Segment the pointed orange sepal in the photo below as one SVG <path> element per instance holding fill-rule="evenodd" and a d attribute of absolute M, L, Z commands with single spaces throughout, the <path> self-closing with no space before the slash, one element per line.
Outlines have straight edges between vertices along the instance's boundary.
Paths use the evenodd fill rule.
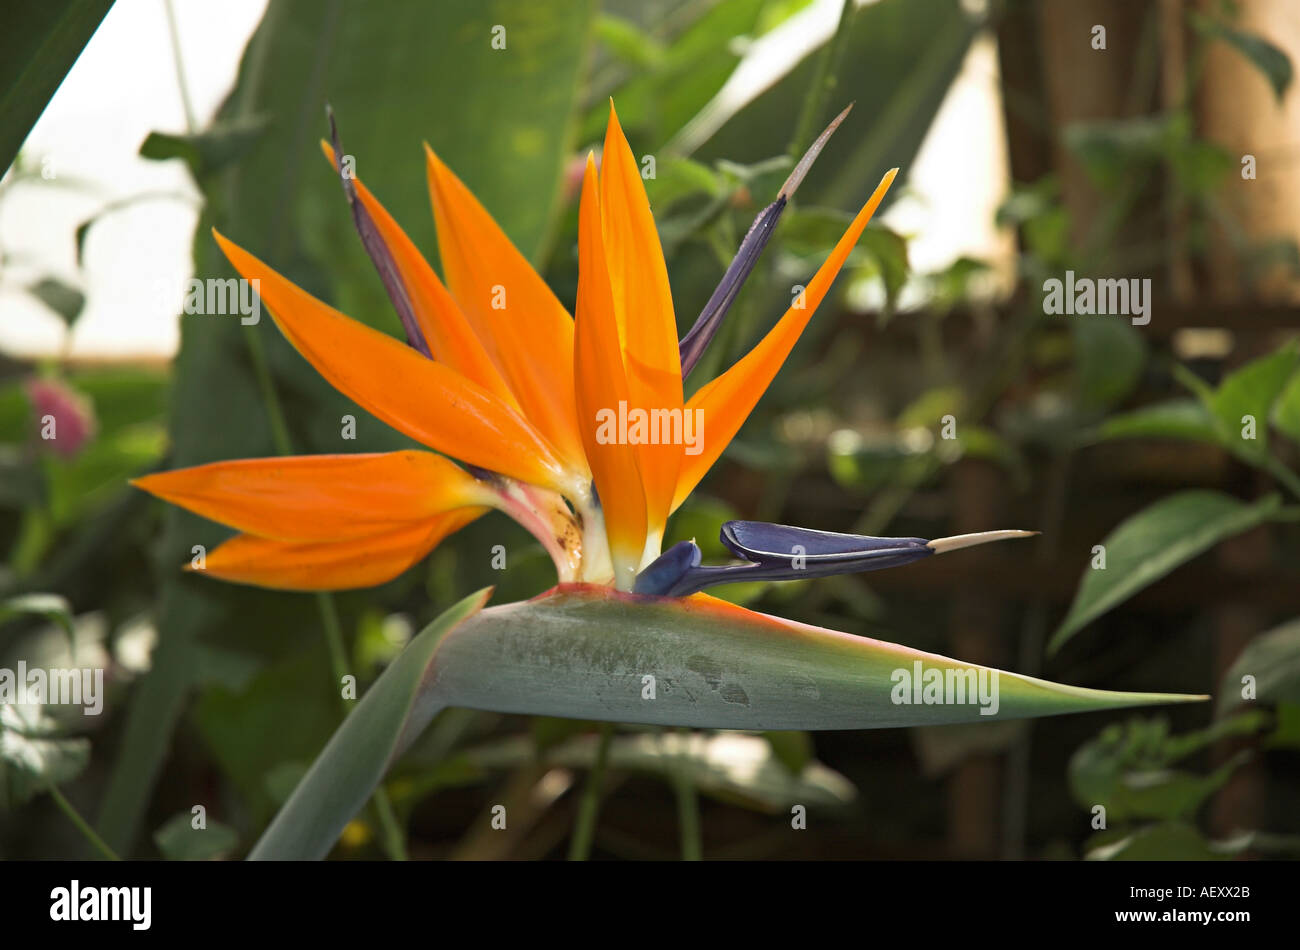
<path fill-rule="evenodd" d="M 393 258 L 408 295 L 414 315 L 434 357 L 514 408 L 519 408 L 515 398 L 455 301 L 414 243 L 391 215 L 359 178 L 352 178 L 357 198 L 365 208 Z M 334 151 L 328 142 L 321 140 L 321 148 L 331 165 L 335 165 Z"/>
<path fill-rule="evenodd" d="M 697 410 L 703 432 L 702 449 L 697 455 L 684 455 L 672 506 L 674 510 L 684 501 L 731 441 L 773 379 L 827 292 L 895 177 L 897 168 L 887 173 L 793 306 L 754 348 L 725 372 L 701 388 L 689 401 L 687 411 Z"/>
<path fill-rule="evenodd" d="M 642 410 L 654 426 L 653 437 L 637 447 L 639 466 L 645 486 L 648 529 L 656 538 L 661 535 L 674 494 L 683 448 L 681 413 L 683 396 L 676 321 L 664 256 L 638 164 L 625 137 L 611 102 L 600 172 L 601 214 L 606 265 L 625 361 L 630 408 Z"/>
<path fill-rule="evenodd" d="M 330 384 L 385 423 L 430 447 L 475 466 L 562 491 L 572 486 L 573 476 L 559 461 L 548 442 L 526 421 L 502 401 L 447 366 L 423 356 L 396 339 L 352 319 L 311 296 L 264 263 L 213 230 L 214 236 L 237 272 L 252 282 L 285 336 Z"/>
<path fill-rule="evenodd" d="M 549 288 L 465 185 L 440 160 L 426 144 L 428 178 L 446 284 L 532 424 L 554 445 L 559 456 L 572 471 L 586 471 L 572 397 L 573 347 L 573 320 Z"/>
<path fill-rule="evenodd" d="M 615 584 L 621 589 L 630 589 L 644 548 L 646 533 L 645 497 L 635 446 L 629 443 L 620 420 L 627 418 L 628 388 L 604 253 L 600 201 L 594 158 L 589 157 L 583 184 L 579 214 L 579 274 L 573 382 L 581 435 L 603 512 L 615 573 Z"/>
<path fill-rule="evenodd" d="M 422 559 L 444 538 L 486 512 L 487 508 L 463 508 L 422 522 L 379 534 L 331 542 L 287 542 L 240 534 L 223 543 L 207 555 L 202 568 L 189 563 L 185 570 L 209 575 L 223 580 L 281 590 L 336 590 L 371 587 L 392 579 Z"/>
<path fill-rule="evenodd" d="M 410 450 L 389 453 L 284 457 L 224 461 L 149 475 L 133 480 L 134 485 L 162 499 L 214 521 L 269 539 L 300 542 L 338 540 L 395 530 L 459 508 L 485 504 L 486 495 L 475 478 L 446 458 L 424 451 Z"/>

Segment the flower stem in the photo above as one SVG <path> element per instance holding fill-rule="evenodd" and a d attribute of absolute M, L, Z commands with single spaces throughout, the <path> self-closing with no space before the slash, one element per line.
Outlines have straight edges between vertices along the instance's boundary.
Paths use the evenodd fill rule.
<path fill-rule="evenodd" d="M 192 134 L 198 131 L 198 124 L 185 75 L 177 25 L 172 0 L 164 0 L 164 4 L 177 81 L 178 90 L 186 120 L 187 131 Z"/>
<path fill-rule="evenodd" d="M 694 783 L 686 767 L 686 759 L 684 755 L 674 770 L 672 782 L 676 798 L 679 823 L 682 861 L 702 861 L 702 845 L 698 798 Z"/>
<path fill-rule="evenodd" d="M 114 861 L 120 861 L 119 857 L 83 818 L 55 785 L 51 784 L 48 788 L 49 793 L 57 805 L 95 849 L 108 859 Z"/>
<path fill-rule="evenodd" d="M 602 723 L 594 761 L 585 786 L 567 858 L 571 861 L 585 861 L 589 857 L 600 805 L 600 798 L 613 730 L 613 723 Z"/>
<path fill-rule="evenodd" d="M 335 603 L 328 592 L 318 591 L 316 596 L 325 636 L 335 683 L 335 689 L 338 690 L 344 713 L 349 711 L 351 702 L 343 697 L 341 687 L 343 679 L 347 674 L 346 654 L 341 627 Z"/>
<path fill-rule="evenodd" d="M 344 697 L 341 687 L 343 679 L 347 672 L 347 664 L 343 636 L 335 602 L 329 592 L 319 591 L 316 596 L 334 676 L 334 689 L 338 691 L 344 717 L 350 712 L 353 701 Z M 381 784 L 375 790 L 372 797 L 378 822 L 381 829 L 384 848 L 391 860 L 407 861 L 405 842 L 390 801 L 384 788 Z"/>
<path fill-rule="evenodd" d="M 826 98 L 838 81 L 835 72 L 843 57 L 850 32 L 850 26 L 855 8 L 855 0 L 844 0 L 836 29 L 816 63 L 814 77 L 808 89 L 789 149 L 789 154 L 796 159 L 804 153 L 812 142 L 819 124 L 818 120 L 824 109 Z"/>

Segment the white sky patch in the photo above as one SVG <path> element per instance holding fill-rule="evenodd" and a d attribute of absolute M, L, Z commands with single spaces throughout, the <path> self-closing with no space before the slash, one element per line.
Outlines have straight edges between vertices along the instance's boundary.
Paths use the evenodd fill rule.
<path fill-rule="evenodd" d="M 49 159 L 59 180 L 83 182 L 86 187 L 64 187 L 55 182 L 20 183 L 8 189 L 0 205 L 0 244 L 8 257 L 0 282 L 0 351 L 22 357 L 59 355 L 118 359 L 128 357 L 165 358 L 174 355 L 179 341 L 178 306 L 161 310 L 156 299 L 159 280 L 179 289 L 192 274 L 191 249 L 200 200 L 181 161 L 154 162 L 138 157 L 138 149 L 150 131 L 185 132 L 185 121 L 162 0 L 133 0 L 114 5 L 26 140 L 22 153 L 38 163 Z M 197 121 L 206 126 L 233 83 L 241 53 L 266 6 L 266 0 L 225 0 L 221 3 L 174 3 L 184 65 Z M 84 289 L 88 302 L 69 340 L 61 320 L 21 288 L 47 274 Z M 146 192 L 178 193 L 189 200 L 154 199 L 109 214 L 90 229 L 81 273 L 76 266 L 75 233 L 78 225 L 111 202 Z"/>

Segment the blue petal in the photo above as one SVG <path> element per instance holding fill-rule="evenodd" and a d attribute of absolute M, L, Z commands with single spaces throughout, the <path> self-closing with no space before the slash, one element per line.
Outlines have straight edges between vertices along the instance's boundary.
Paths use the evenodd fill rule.
<path fill-rule="evenodd" d="M 720 584 L 754 581 L 792 580 L 881 569 L 910 563 L 936 553 L 923 538 L 881 538 L 828 532 L 759 522 L 734 521 L 723 524 L 719 539 L 729 550 L 749 563 L 726 565 L 701 565 L 699 548 L 689 540 L 673 546 L 639 575 L 633 590 L 637 593 L 680 597 Z"/>
<path fill-rule="evenodd" d="M 745 236 L 735 256 L 689 332 L 679 341 L 679 352 L 682 379 L 686 378 L 701 358 L 773 233 L 781 215 L 814 162 L 851 108 L 851 103 L 832 121 L 807 150 L 781 188 L 776 199 L 759 213 Z"/>
<path fill-rule="evenodd" d="M 787 563 L 798 557 L 811 563 L 832 564 L 884 556 L 892 552 L 922 551 L 919 556 L 931 553 L 926 540 L 918 538 L 884 538 L 837 533 L 769 523 L 746 521 L 732 521 L 724 524 L 720 537 L 722 543 L 738 557 L 761 564 Z"/>
<path fill-rule="evenodd" d="M 691 569 L 700 566 L 701 551 L 694 541 L 682 541 L 672 546 L 638 575 L 633 588 L 633 593 L 642 594 L 666 595 L 682 578 Z"/>

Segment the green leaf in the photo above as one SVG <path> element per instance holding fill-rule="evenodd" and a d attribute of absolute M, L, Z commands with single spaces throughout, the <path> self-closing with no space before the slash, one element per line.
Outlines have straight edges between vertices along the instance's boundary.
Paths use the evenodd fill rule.
<path fill-rule="evenodd" d="M 1274 404 L 1272 423 L 1293 442 L 1300 443 L 1300 373 L 1296 373 L 1291 379 Z"/>
<path fill-rule="evenodd" d="M 1208 411 L 1202 403 L 1191 399 L 1177 399 L 1154 404 L 1108 418 L 1091 434 L 1091 438 L 1098 440 L 1126 438 L 1165 438 L 1204 442 L 1214 444 L 1218 443 L 1218 432 Z"/>
<path fill-rule="evenodd" d="M 71 637 L 74 631 L 72 607 L 62 595 L 47 593 L 31 593 L 8 598 L 0 602 L 0 622 L 22 615 L 40 615 L 49 621 L 58 624 Z"/>
<path fill-rule="evenodd" d="M 478 610 L 484 595 L 470 597 L 426 629 L 372 687 L 332 739 L 250 856 L 289 859 L 322 857 L 400 751 L 443 706 L 603 721 L 750 731 L 881 728 L 959 722 L 990 722 L 1123 707 L 1203 700 L 1199 696 L 1105 691 L 1068 686 L 980 667 L 901 646 L 770 617 L 712 599 L 687 601 L 631 595 L 597 587 L 559 589 L 531 601 Z M 917 675 L 916 688 L 935 679 L 984 684 L 983 701 L 973 691 L 965 696 L 915 693 L 907 679 Z"/>
<path fill-rule="evenodd" d="M 1061 136 L 1065 146 L 1081 164 L 1088 175 L 1104 191 L 1113 191 L 1137 171 L 1161 163 L 1172 150 L 1170 145 L 1186 141 L 1188 127 L 1185 121 L 1171 115 L 1159 114 L 1128 118 L 1075 121 L 1065 126 Z"/>
<path fill-rule="evenodd" d="M 1258 461 L 1267 456 L 1268 428 L 1274 405 L 1300 364 L 1300 350 L 1295 341 L 1290 341 L 1271 354 L 1252 361 L 1226 376 L 1212 395 L 1203 397 L 1208 408 L 1218 422 L 1224 447 L 1248 461 Z M 1242 438 L 1247 423 L 1246 416 L 1254 420 L 1254 439 Z"/>
<path fill-rule="evenodd" d="M 809 733 L 802 731 L 768 731 L 763 734 L 763 738 L 768 742 L 777 759 L 791 774 L 798 775 L 813 760 L 814 752 L 812 738 Z"/>
<path fill-rule="evenodd" d="M 889 167 L 902 166 L 904 177 L 982 22 L 968 14 L 958 0 L 880 0 L 855 11 L 848 40 L 822 122 L 826 122 L 851 100 L 855 107 L 801 187 L 798 198 L 807 203 L 856 211 Z M 733 96 L 715 96 L 675 141 L 675 147 L 704 159 L 725 158 L 748 160 L 785 153 L 824 47 L 813 50 L 793 69 L 748 103 Z M 896 187 L 881 210 L 899 193 Z"/>
<path fill-rule="evenodd" d="M 690 159 L 670 156 L 664 156 L 656 162 L 655 177 L 644 181 L 648 198 L 656 216 L 660 216 L 675 202 L 694 195 L 717 196 L 721 194 L 725 186 L 722 176 L 707 166 Z"/>
<path fill-rule="evenodd" d="M 1085 809 L 1104 806 L 1108 822 L 1120 822 L 1135 818 L 1164 818 L 1189 817 L 1209 796 L 1222 787 L 1249 755 L 1247 749 L 1205 776 L 1172 768 L 1172 764 L 1225 737 L 1251 735 L 1264 727 L 1267 718 L 1261 713 L 1251 713 L 1220 721 L 1206 730 L 1170 737 L 1166 719 L 1133 719 L 1125 725 L 1115 724 L 1107 727 L 1098 737 L 1079 748 L 1071 758 L 1068 775 L 1074 800 Z"/>
<path fill-rule="evenodd" d="M 1223 715 L 1246 701 L 1243 697 L 1243 676 L 1253 676 L 1254 699 L 1271 704 L 1300 703 L 1300 619 L 1295 619 L 1258 636 L 1249 643 L 1223 676 L 1217 703 L 1217 715 Z"/>
<path fill-rule="evenodd" d="M 238 843 L 238 837 L 234 830 L 220 823 L 205 819 L 205 828 L 194 828 L 192 813 L 183 812 L 174 816 L 154 833 L 154 842 L 166 860 L 209 860 L 223 856 L 234 850 Z"/>
<path fill-rule="evenodd" d="M 3 29 L 0 33 L 0 131 L 0 174 L 10 166 L 23 142 L 68 72 L 112 5 L 112 0 L 43 0 L 43 2 L 6 4 Z"/>
<path fill-rule="evenodd" d="M 31 593 L 8 598 L 0 602 L 0 625 L 11 618 L 24 615 L 35 615 L 44 617 L 47 621 L 57 624 L 66 635 L 70 644 L 75 645 L 75 632 L 74 619 L 71 605 L 63 596 L 50 593 Z"/>
<path fill-rule="evenodd" d="M 1271 748 L 1277 748 L 1300 749 L 1300 704 L 1283 702 L 1278 705 L 1275 712 L 1275 721 L 1274 728 L 1265 741 L 1265 745 Z"/>
<path fill-rule="evenodd" d="M 1079 630 L 1165 575 L 1225 539 L 1268 521 L 1281 507 L 1281 497 L 1271 494 L 1250 505 L 1221 492 L 1189 490 L 1166 497 L 1124 521 L 1104 539 L 1105 569 L 1086 569 L 1069 612 L 1050 640 L 1047 652 L 1054 653 Z"/>
<path fill-rule="evenodd" d="M 664 49 L 661 43 L 641 30 L 637 24 L 611 14 L 602 14 L 597 18 L 595 27 L 597 38 L 617 58 L 637 68 L 651 68 L 661 62 L 664 56 Z"/>
<path fill-rule="evenodd" d="M 420 732 L 442 705 L 425 690 L 434 651 L 445 635 L 481 609 L 491 591 L 479 591 L 456 604 L 421 632 L 375 682 L 339 728 L 249 855 L 250 859 L 316 859 L 324 857 L 354 814 L 361 808 L 396 757 Z"/>
<path fill-rule="evenodd" d="M 189 166 L 196 181 L 202 182 L 209 176 L 241 158 L 265 131 L 269 121 L 265 115 L 224 121 L 219 121 L 206 130 L 191 134 L 175 134 L 155 131 L 148 135 L 138 151 L 142 157 L 155 160 L 182 159 Z"/>
<path fill-rule="evenodd" d="M 1076 357 L 1076 370 L 1081 402 L 1086 409 L 1106 409 L 1123 401 L 1138 383 L 1147 355 L 1147 345 L 1142 335 L 1128 321 L 1108 319 L 1085 319 L 1072 322 Z"/>
<path fill-rule="evenodd" d="M 73 326 L 84 308 L 85 296 L 80 290 L 56 278 L 45 277 L 27 287 L 28 292 L 37 298 L 48 308 L 60 317 L 69 328 Z"/>
<path fill-rule="evenodd" d="M 767 0 L 717 0 L 708 4 L 693 5 L 681 12 L 704 11 L 676 34 L 662 40 L 647 38 L 643 22 L 640 43 L 628 37 L 613 38 L 607 26 L 602 39 L 619 44 L 624 59 L 641 61 L 641 68 L 616 85 L 601 84 L 600 95 L 582 118 L 580 141 L 598 141 L 603 135 L 608 118 L 607 94 L 614 98 L 622 124 L 639 156 L 645 151 L 662 151 L 661 146 L 684 126 L 710 101 L 731 75 L 742 55 L 738 42 L 754 30 Z M 663 19 L 651 8 L 641 4 L 635 14 L 657 21 L 656 31 Z M 631 20 L 620 21 L 631 27 Z"/>
<path fill-rule="evenodd" d="M 845 777 L 811 758 L 795 771 L 782 761 L 765 737 L 730 732 L 714 733 L 683 733 L 665 732 L 614 736 L 609 746 L 607 767 L 613 771 L 646 773 L 670 781 L 685 771 L 701 793 L 771 814 L 797 803 L 815 807 L 839 807 L 854 800 L 857 791 Z M 468 750 L 440 766 L 435 782 L 423 785 L 422 792 L 486 778 L 492 771 L 512 770 L 535 760 L 536 753 L 528 739 L 512 738 Z M 571 738 L 545 750 L 543 761 L 549 766 L 586 770 L 593 766 L 600 737 L 589 734 Z"/>
<path fill-rule="evenodd" d="M 1263 74 L 1270 84 L 1280 104 L 1293 79 L 1293 67 L 1289 56 L 1284 50 L 1261 36 L 1226 25 L 1192 10 L 1189 14 L 1192 25 L 1203 35 L 1221 40 L 1233 47 Z"/>
<path fill-rule="evenodd" d="M 1090 843 L 1085 854 L 1085 860 L 1184 861 L 1228 860 L 1232 855 L 1228 850 L 1217 849 L 1194 827 L 1182 821 L 1171 821 L 1145 827 L 1122 836 L 1109 835 L 1097 837 L 1103 840 Z"/>
<path fill-rule="evenodd" d="M 9 808 L 22 804 L 51 786 L 57 786 L 79 775 L 88 764 L 90 751 L 89 739 L 63 736 L 39 705 L 6 704 L 0 704 L 0 807 Z"/>

